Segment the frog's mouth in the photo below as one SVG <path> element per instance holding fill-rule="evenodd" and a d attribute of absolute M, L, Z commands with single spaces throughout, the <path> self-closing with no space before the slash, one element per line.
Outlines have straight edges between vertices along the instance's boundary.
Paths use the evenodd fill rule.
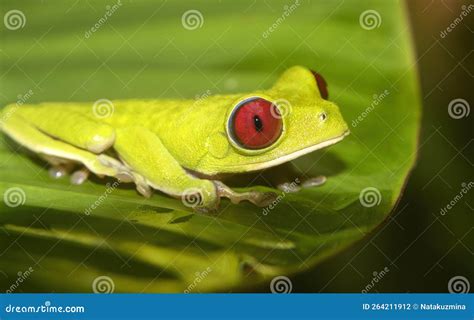
<path fill-rule="evenodd" d="M 337 137 L 333 138 L 312 146 L 301 149 L 278 158 L 273 160 L 261 162 L 253 163 L 248 166 L 251 166 L 248 171 L 256 171 L 276 166 L 293 160 L 307 154 L 312 152 L 329 146 L 337 143 L 345 137 L 350 134 L 350 130 L 346 130 L 343 134 Z M 239 169 L 242 169 L 242 166 L 239 166 Z"/>

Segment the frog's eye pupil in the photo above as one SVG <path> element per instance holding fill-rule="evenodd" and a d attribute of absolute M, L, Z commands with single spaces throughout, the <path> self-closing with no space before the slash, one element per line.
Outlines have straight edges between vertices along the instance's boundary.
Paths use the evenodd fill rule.
<path fill-rule="evenodd" d="M 315 78 L 320 94 L 323 99 L 327 100 L 328 98 L 328 93 L 327 84 L 324 78 L 318 73 L 314 71 L 311 71 L 313 75 Z"/>
<path fill-rule="evenodd" d="M 237 144 L 246 149 L 261 149 L 269 146 L 277 141 L 281 134 L 283 126 L 282 119 L 278 116 L 280 113 L 275 111 L 276 106 L 271 102 L 261 98 L 251 98 L 240 103 L 233 111 L 229 121 L 229 135 Z"/>
<path fill-rule="evenodd" d="M 255 115 L 253 119 L 254 119 L 254 123 L 255 129 L 257 132 L 262 132 L 263 130 L 263 124 L 261 120 L 258 115 Z"/>

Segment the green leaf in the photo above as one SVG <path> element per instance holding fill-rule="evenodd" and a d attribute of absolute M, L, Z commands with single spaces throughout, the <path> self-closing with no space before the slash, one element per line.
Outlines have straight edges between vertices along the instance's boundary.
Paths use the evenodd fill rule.
<path fill-rule="evenodd" d="M 83 4 L 74 2 L 47 7 L 34 1 L 17 2 L 11 1 L 2 6 L 2 12 L 13 8 L 23 11 L 27 19 L 25 27 L 15 31 L 2 28 L 1 105 L 19 100 L 29 102 L 135 98 L 192 97 L 206 93 L 243 92 L 269 86 L 285 68 L 297 64 L 312 68 L 323 74 L 329 84 L 330 99 L 338 104 L 351 129 L 351 135 L 337 145 L 293 161 L 306 176 L 325 174 L 329 179 L 323 186 L 281 196 L 268 212 L 249 204 L 233 205 L 224 200 L 217 215 L 194 214 L 180 202 L 157 192 L 149 200 L 137 195 L 132 186 L 113 188 L 111 183 L 95 179 L 80 186 L 71 186 L 67 179 L 51 180 L 46 165 L 4 137 L 0 141 L 0 192 L 6 200 L 0 204 L 0 285 L 6 291 L 31 267 L 34 271 L 13 291 L 92 291 L 94 280 L 101 276 L 111 277 L 115 292 L 188 292 L 225 291 L 248 287 L 277 275 L 290 274 L 315 267 L 321 260 L 360 240 L 384 220 L 393 209 L 415 160 L 420 117 L 420 101 L 406 14 L 396 1 L 294 2 L 260 2 L 248 1 L 187 3 L 183 2 L 124 2 L 89 38 L 84 36 L 105 13 L 106 8 L 96 3 Z M 200 10 L 204 19 L 201 28 L 189 31 L 180 23 L 183 13 L 191 9 Z M 376 10 L 374 29 L 361 27 L 361 14 L 367 10 Z"/>

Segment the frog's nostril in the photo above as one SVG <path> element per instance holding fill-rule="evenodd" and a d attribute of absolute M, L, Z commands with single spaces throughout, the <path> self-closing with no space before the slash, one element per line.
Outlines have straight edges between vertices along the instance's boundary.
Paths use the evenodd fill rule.
<path fill-rule="evenodd" d="M 327 118 L 327 114 L 326 112 L 322 112 L 319 116 L 319 120 L 321 121 L 325 121 Z"/>

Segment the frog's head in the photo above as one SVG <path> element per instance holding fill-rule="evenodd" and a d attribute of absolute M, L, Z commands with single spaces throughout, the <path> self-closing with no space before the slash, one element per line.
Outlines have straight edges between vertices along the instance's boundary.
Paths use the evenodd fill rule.
<path fill-rule="evenodd" d="M 237 172 L 258 170 L 274 166 L 294 159 L 311 152 L 339 142 L 349 133 L 348 127 L 341 114 L 337 105 L 327 100 L 328 96 L 326 84 L 322 76 L 306 68 L 299 66 L 294 66 L 285 71 L 271 89 L 240 96 L 234 101 L 230 103 L 225 122 L 226 141 L 229 145 L 226 155 L 214 163 L 220 172 Z"/>

